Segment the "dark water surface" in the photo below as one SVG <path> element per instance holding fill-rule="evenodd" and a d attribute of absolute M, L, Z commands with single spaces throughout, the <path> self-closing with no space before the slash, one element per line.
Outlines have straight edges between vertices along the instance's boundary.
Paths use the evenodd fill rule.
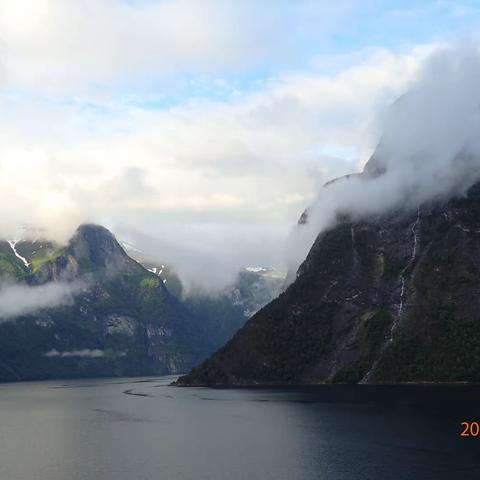
<path fill-rule="evenodd" d="M 464 420 L 480 420 L 480 387 L 417 387 L 327 386 L 314 389 L 217 389 L 168 387 L 171 378 L 152 379 L 92 380 L 0 384 L 0 480 L 136 480 L 170 479 L 175 480 L 278 480 L 303 479 L 314 480 L 480 479 L 480 438 L 461 438 L 460 422 Z"/>

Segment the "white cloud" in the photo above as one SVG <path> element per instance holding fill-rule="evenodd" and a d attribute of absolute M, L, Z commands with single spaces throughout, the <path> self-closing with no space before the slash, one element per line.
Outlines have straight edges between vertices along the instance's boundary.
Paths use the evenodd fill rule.
<path fill-rule="evenodd" d="M 127 90 L 136 94 L 148 85 L 176 72 L 190 73 L 197 72 L 239 71 L 246 66 L 269 64 L 286 56 L 292 58 L 308 24 L 309 37 L 305 40 L 316 42 L 341 25 L 343 20 L 352 14 L 355 3 L 350 0 L 338 0 L 334 8 L 327 2 L 314 3 L 304 0 L 295 2 L 266 0 L 259 2 L 252 0 L 149 0 L 132 2 L 124 0 L 0 0 L 0 37 L 2 42 L 1 57 L 5 66 L 7 83 L 13 87 L 55 96 L 87 94 L 111 97 L 113 92 Z M 291 35 L 284 35 L 287 28 Z M 125 87 L 134 85 L 133 90 Z"/>
<path fill-rule="evenodd" d="M 72 357 L 89 358 L 101 358 L 105 356 L 105 351 L 98 349 L 83 349 L 68 351 L 60 351 L 53 349 L 44 354 L 45 357 L 54 358 L 68 358 Z"/>
<path fill-rule="evenodd" d="M 85 286 L 80 282 L 63 283 L 57 282 L 51 282 L 46 284 L 37 286 L 30 286 L 18 284 L 14 285 L 4 285 L 0 287 L 0 320 L 5 320 L 32 313 L 42 309 L 71 304 L 74 296 Z"/>
<path fill-rule="evenodd" d="M 433 47 L 420 47 L 402 54 L 376 49 L 360 63 L 330 75 L 308 72 L 286 75 L 270 81 L 261 90 L 229 102 L 209 101 L 190 103 L 166 110 L 155 110 L 119 103 L 98 103 L 93 112 L 83 105 L 34 102 L 29 98 L 5 98 L 0 108 L 6 113 L 0 119 L 0 198 L 0 225 L 5 233 L 20 223 L 40 223 L 56 236 L 66 238 L 81 221 L 92 221 L 113 226 L 115 230 L 160 239 L 157 255 L 161 260 L 183 265 L 183 270 L 196 281 L 231 278 L 238 267 L 256 262 L 278 262 L 283 250 L 283 240 L 305 206 L 311 202 L 320 184 L 334 176 L 358 169 L 374 147 L 377 137 L 372 126 L 376 113 L 396 98 L 415 75 L 420 62 Z M 207 269 L 190 267 L 194 259 L 202 265 L 208 265 L 213 257 L 219 259 Z"/>
<path fill-rule="evenodd" d="M 336 31 L 359 9 L 368 17 L 376 2 L 318 2 L 303 1 L 169 0 L 159 1 L 87 0 L 0 0 L 0 64 L 4 87 L 0 99 L 0 236 L 4 236 L 23 223 L 43 226 L 55 238 L 65 240 L 82 221 L 103 223 L 126 237 L 134 237 L 162 261 L 173 263 L 192 281 L 217 284 L 231 280 L 239 266 L 261 263 L 282 263 L 285 238 L 304 208 L 312 202 L 320 185 L 332 177 L 360 169 L 374 147 L 378 137 L 375 116 L 406 89 L 426 55 L 438 46 L 419 46 L 399 53 L 375 47 L 340 55 L 316 55 L 322 49 L 316 46 Z M 189 88 L 228 90 L 225 100 L 192 100 L 184 90 L 172 107 L 154 108 L 156 100 L 168 100 L 174 83 L 189 82 Z M 229 84 L 231 73 L 275 64 L 271 80 L 262 79 L 242 93 L 242 84 Z"/>
<path fill-rule="evenodd" d="M 73 92 L 95 83 L 99 84 L 122 81 L 142 80 L 144 76 L 166 73 L 175 69 L 189 69 L 198 65 L 208 68 L 231 63 L 230 58 L 245 52 L 248 42 L 239 43 L 237 32 L 226 27 L 231 24 L 231 16 L 238 11 L 241 22 L 241 9 L 229 5 L 228 9 L 220 2 L 209 0 L 199 2 L 188 0 L 131 3 L 117 0 L 82 0 L 19 0 L 14 2 L 3 0 L 0 4 L 0 30 L 3 43 L 2 55 L 8 72 L 7 80 L 11 80 L 16 87 L 21 86 L 50 93 Z"/>
<path fill-rule="evenodd" d="M 384 174 L 373 178 L 355 177 L 334 183 L 321 190 L 316 201 L 309 212 L 309 222 L 293 236 L 290 250 L 292 264 L 297 265 L 304 259 L 317 235 L 335 222 L 339 212 L 355 218 L 381 214 L 394 209 L 419 209 L 420 220 L 423 214 L 423 203 L 435 200 L 445 200 L 452 196 L 464 194 L 471 185 L 480 180 L 480 93 L 477 80 L 480 75 L 480 51 L 476 45 L 461 44 L 438 50 L 426 60 L 408 90 L 381 118 L 381 142 L 373 164 L 385 170 Z"/>

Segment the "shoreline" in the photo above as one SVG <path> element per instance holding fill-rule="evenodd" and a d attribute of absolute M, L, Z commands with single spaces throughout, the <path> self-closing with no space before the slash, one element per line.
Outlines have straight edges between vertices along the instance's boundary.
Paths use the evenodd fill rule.
<path fill-rule="evenodd" d="M 271 384 L 267 383 L 237 384 L 185 384 L 173 382 L 168 386 L 184 388 L 201 388 L 224 389 L 320 389 L 326 387 L 377 387 L 386 387 L 399 386 L 406 387 L 410 386 L 415 387 L 451 387 L 474 386 L 480 386 L 480 382 L 426 382 L 394 382 L 372 383 L 365 384 L 355 383 L 330 383 L 308 384 Z"/>

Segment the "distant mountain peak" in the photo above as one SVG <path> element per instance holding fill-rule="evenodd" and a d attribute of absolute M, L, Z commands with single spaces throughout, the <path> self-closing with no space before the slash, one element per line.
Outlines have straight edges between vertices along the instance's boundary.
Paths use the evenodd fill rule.
<path fill-rule="evenodd" d="M 70 241 L 69 246 L 73 255 L 79 260 L 93 264 L 96 268 L 104 268 L 108 270 L 129 270 L 142 268 L 140 265 L 129 257 L 111 232 L 106 228 L 102 226 L 94 224 L 84 224 L 79 226 Z"/>

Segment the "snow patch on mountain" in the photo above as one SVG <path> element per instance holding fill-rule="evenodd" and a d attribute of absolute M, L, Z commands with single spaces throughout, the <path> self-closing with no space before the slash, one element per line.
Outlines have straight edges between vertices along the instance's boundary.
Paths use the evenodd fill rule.
<path fill-rule="evenodd" d="M 15 256 L 21 260 L 27 268 L 30 265 L 28 261 L 22 256 L 17 252 L 16 247 L 17 241 L 14 241 L 8 240 L 8 242 Z"/>

